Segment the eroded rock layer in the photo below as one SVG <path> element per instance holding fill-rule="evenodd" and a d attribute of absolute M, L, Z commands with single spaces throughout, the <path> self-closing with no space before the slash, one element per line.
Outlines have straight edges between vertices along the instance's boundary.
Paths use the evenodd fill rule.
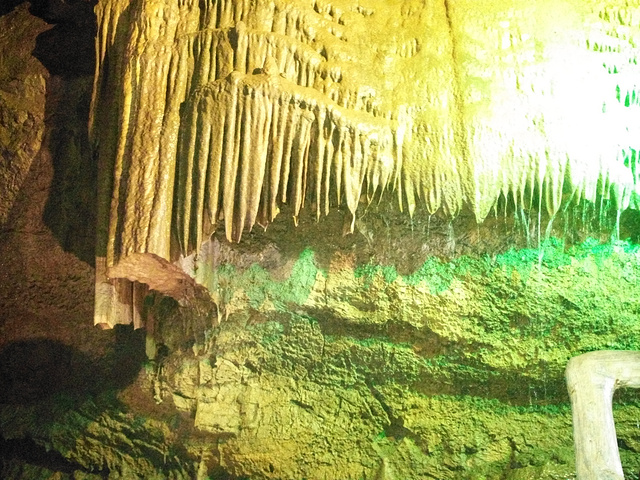
<path fill-rule="evenodd" d="M 611 200 L 619 211 L 638 204 L 638 152 L 640 94 L 635 79 L 638 73 L 636 44 L 640 36 L 640 1 L 530 2 L 507 0 L 483 7 L 472 1 L 421 2 L 369 0 L 361 2 L 187 0 L 183 2 L 104 0 L 98 4 L 97 64 L 91 126 L 102 172 L 98 256 L 106 258 L 107 271 L 129 255 L 148 252 L 168 262 L 197 250 L 213 231 L 223 228 L 228 239 L 236 241 L 257 223 L 266 227 L 287 203 L 296 219 L 306 203 L 318 217 L 331 207 L 346 206 L 354 222 L 359 207 L 393 189 L 401 208 L 412 214 L 419 207 L 452 215 L 469 207 L 480 223 L 502 197 L 515 211 L 544 210 L 552 218 L 570 202 Z"/>
<path fill-rule="evenodd" d="M 21 7 L 0 19 L 0 194 L 0 227 L 6 223 L 19 191 L 25 181 L 34 158 L 39 152 L 44 135 L 45 99 L 45 85 L 48 74 L 46 70 L 31 54 L 35 46 L 37 35 L 49 28 L 46 23 L 30 16 L 26 7 Z"/>

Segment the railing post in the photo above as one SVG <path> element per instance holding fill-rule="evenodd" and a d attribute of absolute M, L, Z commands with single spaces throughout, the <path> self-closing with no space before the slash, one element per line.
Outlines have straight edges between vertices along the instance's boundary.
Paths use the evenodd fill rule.
<path fill-rule="evenodd" d="M 572 358 L 568 363 L 566 370 L 566 379 L 572 407 L 573 429 L 576 459 L 577 480 L 625 480 L 619 454 L 612 408 L 613 393 L 617 388 L 624 387 L 640 388 L 640 352 L 628 351 L 595 351 Z"/>

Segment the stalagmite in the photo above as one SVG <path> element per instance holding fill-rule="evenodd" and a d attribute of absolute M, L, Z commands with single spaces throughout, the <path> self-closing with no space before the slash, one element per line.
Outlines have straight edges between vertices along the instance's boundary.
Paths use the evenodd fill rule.
<path fill-rule="evenodd" d="M 566 374 L 567 385 L 571 399 L 577 475 L 578 480 L 625 480 L 619 454 L 612 408 L 613 393 L 616 389 L 625 387 L 640 388 L 640 352 L 626 351 L 595 351 L 572 358 L 567 365 Z"/>
<path fill-rule="evenodd" d="M 282 0 L 183 0 L 99 0 L 98 7 L 97 62 L 90 125 L 100 173 L 97 256 L 104 266 L 97 294 L 114 296 L 96 305 L 118 304 L 116 283 L 144 277 L 143 272 L 128 272 L 118 265 L 143 266 L 126 258 L 139 254 L 154 256 L 169 263 L 197 251 L 213 232 L 223 229 L 228 240 L 237 241 L 257 223 L 266 229 L 287 203 L 296 222 L 307 206 L 318 219 L 336 206 L 347 206 L 352 226 L 363 200 L 369 202 L 395 191 L 399 207 L 412 216 L 417 209 L 454 216 L 467 207 L 481 223 L 502 196 L 518 212 L 544 209 L 552 219 L 570 202 L 609 200 L 620 210 L 640 204 L 640 174 L 636 159 L 625 152 L 638 151 L 640 98 L 634 79 L 640 71 L 634 46 L 640 38 L 636 7 L 625 4 L 601 6 L 598 2 L 498 2 L 485 7 L 472 0 L 433 2 L 370 0 L 360 5 L 344 0 L 324 4 Z M 96 314 L 101 323 L 118 324 L 114 308 Z"/>

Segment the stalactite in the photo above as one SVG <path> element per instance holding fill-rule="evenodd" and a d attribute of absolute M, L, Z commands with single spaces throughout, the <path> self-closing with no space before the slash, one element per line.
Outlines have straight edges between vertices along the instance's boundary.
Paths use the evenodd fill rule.
<path fill-rule="evenodd" d="M 550 19 L 540 6 L 506 3 L 481 9 L 473 0 L 418 5 L 393 10 L 382 0 L 372 0 L 366 8 L 341 0 L 324 4 L 281 0 L 181 0 L 100 0 L 97 6 L 96 71 L 90 125 L 100 171 L 97 251 L 103 270 L 102 287 L 128 277 L 121 267 L 131 255 L 146 254 L 170 261 L 195 251 L 217 229 L 236 242 L 257 223 L 266 228 L 287 203 L 296 222 L 308 205 L 318 219 L 336 205 L 345 205 L 354 221 L 360 206 L 395 191 L 399 207 L 412 216 L 418 208 L 453 216 L 468 207 L 481 223 L 500 198 L 512 200 L 515 213 L 543 208 L 552 219 L 569 201 L 614 201 L 618 210 L 640 204 L 637 158 L 624 152 L 637 151 L 639 96 L 634 81 L 638 72 L 634 44 L 640 37 L 633 6 L 557 5 L 562 13 Z M 586 33 L 573 30 L 575 25 L 591 25 Z"/>
<path fill-rule="evenodd" d="M 298 216 L 305 202 L 308 185 L 315 185 L 316 215 L 324 208 L 326 213 L 329 201 L 319 199 L 322 189 L 328 196 L 332 167 L 339 203 L 343 194 L 348 208 L 355 215 L 366 178 L 374 175 L 378 180 L 370 195 L 380 188 L 384 188 L 395 169 L 391 123 L 371 117 L 367 120 L 322 98 L 313 90 L 295 85 L 278 76 L 260 74 L 247 77 L 237 73 L 225 79 L 202 87 L 187 101 L 180 137 L 176 219 L 184 255 L 194 250 L 202 241 L 204 198 L 208 199 L 210 216 L 206 220 L 212 225 L 216 224 L 217 205 L 222 205 L 225 230 L 229 240 L 239 241 L 243 231 L 251 229 L 257 220 L 264 226 L 271 222 L 279 209 L 278 203 L 292 204 L 294 217 Z M 381 138 L 386 141 L 376 141 L 377 149 L 371 149 L 372 140 Z M 331 133 L 336 129 L 341 133 L 337 138 Z M 218 134 L 213 133 L 213 125 L 217 126 Z"/>

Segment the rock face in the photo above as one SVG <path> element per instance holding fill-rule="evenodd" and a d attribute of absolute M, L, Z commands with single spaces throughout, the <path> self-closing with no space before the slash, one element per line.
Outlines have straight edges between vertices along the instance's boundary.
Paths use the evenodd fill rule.
<path fill-rule="evenodd" d="M 39 153 L 44 133 L 45 99 L 45 83 L 48 76 L 47 70 L 31 55 L 38 35 L 50 28 L 45 22 L 30 15 L 24 6 L 0 18 L 0 96 L 0 157 L 2 161 L 0 168 L 0 226 L 6 222 L 17 195 L 28 173 L 34 158 Z"/>
<path fill-rule="evenodd" d="M 215 296 L 219 311 L 180 305 L 170 298 L 156 294 L 146 300 L 147 315 L 153 319 L 156 355 L 139 370 L 145 334 L 122 327 L 74 336 L 79 327 L 66 319 L 48 320 L 65 333 L 74 350 L 49 341 L 13 341 L 0 350 L 1 391 L 0 424 L 5 442 L 14 449 L 26 438 L 61 455 L 63 461 L 44 463 L 49 472 L 71 472 L 78 479 L 98 471 L 102 478 L 192 478 L 313 479 L 336 478 L 541 479 L 574 478 L 571 414 L 563 374 L 567 359 L 581 352 L 606 348 L 640 350 L 638 336 L 640 257 L 637 245 L 604 245 L 594 240 L 572 248 L 550 242 L 543 250 L 520 248 L 491 256 L 457 255 L 451 262 L 430 257 L 410 273 L 401 273 L 391 264 L 357 262 L 355 252 L 368 248 L 365 236 L 348 236 L 328 251 L 304 249 L 297 256 L 259 238 L 245 238 L 242 251 L 221 237 L 207 245 L 194 274 Z M 623 466 L 628 475 L 640 467 L 637 426 L 638 401 L 630 395 L 616 398 L 614 410 Z M 43 473 L 41 464 L 16 455 L 4 471 Z M 85 329 L 91 324 L 88 304 L 84 315 Z M 13 478 L 33 478 L 33 474 L 24 473 Z M 29 331 L 35 323 L 25 316 Z"/>
<path fill-rule="evenodd" d="M 391 265 L 355 265 L 352 257 L 337 254 L 324 270 L 311 250 L 304 250 L 296 262 L 288 265 L 275 251 L 263 250 L 251 267 L 234 263 L 232 250 L 222 244 L 210 246 L 208 262 L 215 257 L 221 264 L 212 271 L 199 264 L 198 273 L 217 297 L 224 321 L 207 335 L 196 333 L 211 321 L 191 314 L 182 319 L 177 310 L 156 324 L 156 339 L 168 348 L 157 383 L 158 397 L 193 415 L 194 427 L 220 439 L 209 457 L 210 467 L 222 465 L 229 474 L 253 478 L 400 478 L 404 479 L 521 478 L 574 478 L 571 414 L 563 376 L 567 360 L 578 352 L 601 349 L 638 349 L 637 305 L 639 267 L 637 247 L 602 247 L 594 241 L 572 249 L 550 244 L 542 251 L 522 249 L 486 258 L 462 256 L 448 263 L 430 259 L 410 275 L 399 274 Z M 637 403 L 616 404 L 615 414 L 620 445 L 635 445 Z M 637 462 L 635 447 L 622 447 L 625 466 L 631 473 Z M 178 333 L 174 324 L 190 325 Z"/>
<path fill-rule="evenodd" d="M 20 52 L 20 72 L 40 68 L 25 46 L 46 65 L 44 106 L 33 104 L 32 83 L 21 82 L 14 111 L 47 111 L 32 131 L 41 132 L 40 153 L 19 168 L 27 172 L 16 195 L 0 196 L 0 206 L 10 212 L 0 232 L 0 477 L 20 479 L 432 479 L 551 480 L 575 478 L 570 404 L 563 376 L 568 358 L 594 349 L 640 350 L 640 217 L 633 207 L 637 156 L 633 133 L 638 91 L 625 77 L 636 72 L 637 5 L 632 2 L 495 2 L 479 6 L 474 2 L 221 2 L 122 1 L 98 3 L 98 69 L 94 79 L 86 66 L 68 72 L 68 57 L 45 53 L 52 34 L 34 36 L 46 26 L 27 12 L 88 29 L 85 2 L 38 4 L 0 17 L 16 37 L 0 36 L 0 50 Z M 635 396 L 619 391 L 613 403 L 622 468 L 630 479 L 640 470 L 639 406 Z M 93 328 L 94 311 L 101 323 L 114 329 Z M 93 211 L 94 190 L 98 190 L 98 219 Z M 14 121 L 10 135 L 24 133 Z"/>

